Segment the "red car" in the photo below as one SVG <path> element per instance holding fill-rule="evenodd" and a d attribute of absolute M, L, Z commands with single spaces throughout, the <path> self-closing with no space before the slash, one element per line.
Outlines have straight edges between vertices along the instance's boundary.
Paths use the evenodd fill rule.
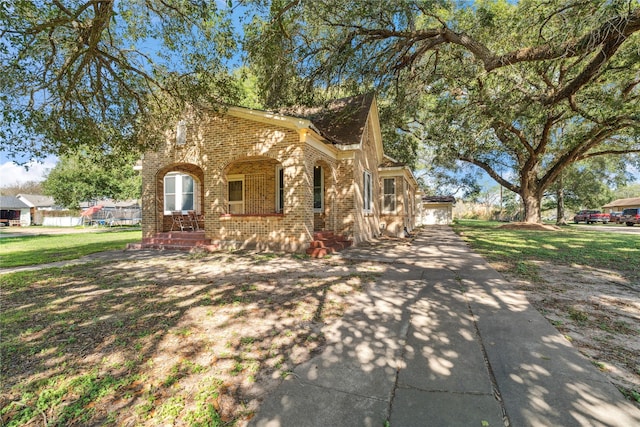
<path fill-rule="evenodd" d="M 607 213 L 603 213 L 598 210 L 581 210 L 575 215 L 573 219 L 574 223 L 578 223 L 582 221 L 586 222 L 588 224 L 599 222 L 606 224 L 610 221 L 610 215 Z"/>
<path fill-rule="evenodd" d="M 610 212 L 610 222 L 613 223 L 621 223 L 620 219 L 622 214 L 622 212 Z"/>

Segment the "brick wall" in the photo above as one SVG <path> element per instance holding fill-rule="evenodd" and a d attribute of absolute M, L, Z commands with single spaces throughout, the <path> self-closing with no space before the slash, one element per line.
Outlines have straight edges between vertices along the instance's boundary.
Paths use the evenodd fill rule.
<path fill-rule="evenodd" d="M 363 136 L 363 149 L 355 153 L 353 173 L 354 191 L 352 196 L 353 204 L 353 238 L 355 244 L 368 240 L 380 234 L 380 220 L 381 206 L 379 194 L 381 194 L 380 181 L 378 170 L 378 162 L 373 135 L 374 130 L 371 121 L 369 117 Z M 370 172 L 372 179 L 372 189 L 371 212 L 364 213 L 363 176 L 364 171 Z"/>
<path fill-rule="evenodd" d="M 167 135 L 167 143 L 156 150 L 145 153 L 142 172 L 143 184 L 143 212 L 142 225 L 144 237 L 149 237 L 157 232 L 167 230 L 171 219 L 163 214 L 163 177 L 169 171 L 181 171 L 194 176 L 200 188 L 202 211 L 205 216 L 205 232 L 208 238 L 236 247 L 258 246 L 275 250 L 303 251 L 311 239 L 313 228 L 313 218 L 307 161 L 304 156 L 304 146 L 297 131 L 226 115 L 210 114 L 187 126 L 187 143 L 176 147 L 174 135 Z M 275 167 L 278 163 L 283 166 L 285 179 L 285 196 L 284 211 L 283 215 L 227 217 L 227 175 L 237 173 L 262 174 L 264 178 L 263 194 L 258 194 L 258 189 L 246 188 L 245 201 L 252 197 L 263 197 L 268 208 L 275 211 Z"/>

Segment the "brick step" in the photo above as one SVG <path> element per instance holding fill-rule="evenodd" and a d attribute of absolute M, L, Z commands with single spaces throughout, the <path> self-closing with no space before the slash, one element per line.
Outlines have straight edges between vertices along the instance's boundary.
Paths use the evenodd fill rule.
<path fill-rule="evenodd" d="M 207 245 L 211 244 L 211 240 L 206 238 L 196 239 L 174 238 L 163 238 L 154 237 L 150 238 L 144 238 L 142 241 L 143 244 L 152 244 L 165 245 L 172 244 L 186 246 L 200 246 Z"/>
<path fill-rule="evenodd" d="M 152 237 L 142 239 L 141 243 L 135 243 L 127 245 L 127 249 L 134 250 L 138 249 L 173 250 L 177 250 L 190 251 L 194 250 L 215 251 L 219 250 L 219 246 L 211 244 L 211 239 L 207 239 L 204 232 L 188 232 L 175 231 L 167 232 L 157 233 Z"/>
<path fill-rule="evenodd" d="M 313 232 L 314 240 L 310 242 L 309 246 L 306 250 L 306 254 L 310 255 L 311 257 L 318 258 L 326 256 L 351 246 L 353 241 L 348 240 L 341 235 L 335 235 L 335 233 L 331 231 Z"/>
<path fill-rule="evenodd" d="M 161 232 L 154 235 L 155 238 L 168 239 L 199 240 L 206 239 L 204 231 L 187 232 L 179 231 L 174 231 L 170 232 Z"/>
<path fill-rule="evenodd" d="M 220 250 L 220 246 L 211 244 L 209 245 L 200 245 L 196 246 L 188 245 L 166 244 L 152 244 L 132 243 L 127 245 L 127 250 L 142 250 L 146 249 L 157 250 L 175 250 L 191 252 L 192 251 L 198 251 L 215 252 Z"/>
<path fill-rule="evenodd" d="M 310 249 L 323 248 L 332 248 L 340 250 L 351 246 L 352 242 L 347 240 L 337 240 L 317 240 L 311 241 L 309 247 Z"/>
<path fill-rule="evenodd" d="M 314 258 L 320 258 L 334 253 L 338 251 L 332 248 L 309 248 L 306 250 L 306 254 Z"/>
<path fill-rule="evenodd" d="M 315 231 L 313 234 L 313 239 L 316 240 L 327 239 L 336 237 L 334 232 L 332 231 Z"/>

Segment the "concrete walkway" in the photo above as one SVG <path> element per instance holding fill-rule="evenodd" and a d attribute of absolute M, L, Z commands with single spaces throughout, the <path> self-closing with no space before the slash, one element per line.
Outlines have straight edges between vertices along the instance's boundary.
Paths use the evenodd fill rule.
<path fill-rule="evenodd" d="M 340 256 L 388 262 L 388 269 L 372 288 L 358 297 L 348 314 L 326 331 L 327 345 L 323 352 L 298 368 L 273 392 L 267 396 L 249 425 L 258 427 L 355 426 L 383 427 L 387 421 L 391 427 L 432 426 L 640 426 L 640 413 L 587 359 L 583 357 L 527 302 L 523 295 L 511 289 L 504 279 L 447 227 L 428 227 L 411 244 L 392 248 L 352 248 Z"/>

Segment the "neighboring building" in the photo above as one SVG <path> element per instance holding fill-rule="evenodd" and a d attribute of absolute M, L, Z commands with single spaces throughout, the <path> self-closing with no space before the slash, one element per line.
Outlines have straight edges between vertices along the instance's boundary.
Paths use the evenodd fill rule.
<path fill-rule="evenodd" d="M 143 243 L 173 228 L 175 212 L 202 214 L 205 236 L 214 244 L 227 248 L 255 248 L 300 252 L 308 248 L 316 231 L 329 231 L 348 237 L 355 245 L 386 232 L 398 235 L 414 227 L 416 182 L 409 169 L 384 156 L 376 101 L 372 93 L 334 101 L 323 107 L 294 109 L 278 113 L 231 106 L 223 112 L 210 112 L 179 123 L 174 134 L 156 150 L 145 153 L 142 164 L 142 219 Z"/>
<path fill-rule="evenodd" d="M 16 197 L 24 203 L 30 208 L 30 224 L 37 225 L 43 225 L 43 211 L 49 211 L 58 209 L 53 198 L 48 196 L 41 195 L 19 194 Z"/>
<path fill-rule="evenodd" d="M 31 224 L 30 207 L 16 197 L 12 196 L 0 196 L 0 224 L 7 226 L 28 226 Z"/>
<path fill-rule="evenodd" d="M 447 225 L 452 223 L 453 219 L 453 207 L 456 203 L 454 196 L 424 196 L 422 199 L 422 208 L 418 225 Z"/>
<path fill-rule="evenodd" d="M 606 212 L 615 212 L 622 211 L 627 208 L 640 208 L 640 197 L 635 198 L 628 198 L 615 200 L 601 207 Z"/>
<path fill-rule="evenodd" d="M 381 198 L 380 227 L 384 233 L 394 236 L 401 236 L 410 231 L 415 227 L 418 214 L 418 206 L 416 206 L 416 195 L 420 191 L 412 171 L 405 165 L 400 163 L 385 154 L 383 160 L 379 167 Z"/>

